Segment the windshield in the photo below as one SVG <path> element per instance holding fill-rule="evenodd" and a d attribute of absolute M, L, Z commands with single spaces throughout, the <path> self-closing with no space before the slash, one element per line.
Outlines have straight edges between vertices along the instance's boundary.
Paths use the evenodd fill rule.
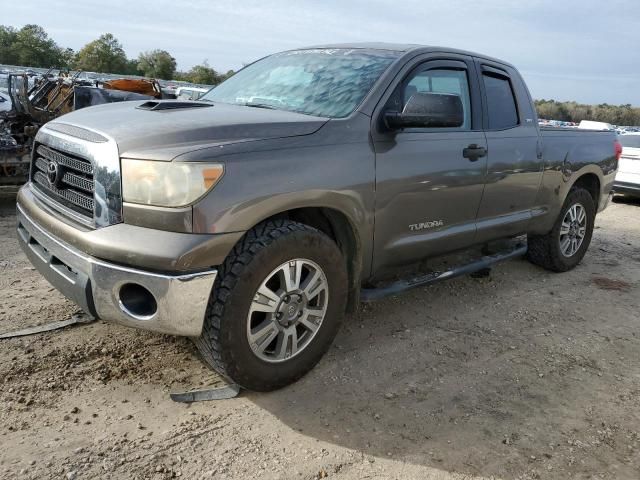
<path fill-rule="evenodd" d="M 640 135 L 632 135 L 626 134 L 628 135 L 622 135 L 618 136 L 619 141 L 623 147 L 638 148 L 640 148 Z"/>
<path fill-rule="evenodd" d="M 338 118 L 347 116 L 357 107 L 382 73 L 398 56 L 398 52 L 393 51 L 358 49 L 312 49 L 283 52 L 267 57 L 252 64 L 241 70 L 230 78 L 207 93 L 200 100 L 219 102 L 285 110 L 323 117 Z"/>

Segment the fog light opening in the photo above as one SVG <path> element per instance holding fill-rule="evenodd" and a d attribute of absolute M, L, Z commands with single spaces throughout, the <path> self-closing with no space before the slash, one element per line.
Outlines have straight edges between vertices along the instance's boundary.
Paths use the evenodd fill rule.
<path fill-rule="evenodd" d="M 121 286 L 119 290 L 118 297 L 120 308 L 128 315 L 137 319 L 146 320 L 154 316 L 157 311 L 157 303 L 155 298 L 151 292 L 146 288 L 138 284 L 128 283 Z"/>

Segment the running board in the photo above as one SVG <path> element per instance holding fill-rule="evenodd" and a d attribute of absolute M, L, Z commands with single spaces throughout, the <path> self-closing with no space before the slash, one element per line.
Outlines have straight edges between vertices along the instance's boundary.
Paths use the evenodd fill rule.
<path fill-rule="evenodd" d="M 524 255 L 527 251 L 527 244 L 517 244 L 513 248 L 494 254 L 484 256 L 467 264 L 457 266 L 445 271 L 439 271 L 433 272 L 406 280 L 401 280 L 379 288 L 361 289 L 360 300 L 363 302 L 368 303 L 391 295 L 395 295 L 411 289 L 424 286 L 429 285 L 453 278 L 473 273 L 489 267 L 496 263 L 506 260 Z"/>

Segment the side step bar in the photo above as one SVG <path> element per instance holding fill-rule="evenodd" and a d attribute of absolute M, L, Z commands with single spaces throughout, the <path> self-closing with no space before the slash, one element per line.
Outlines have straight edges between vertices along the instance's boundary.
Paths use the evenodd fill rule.
<path fill-rule="evenodd" d="M 392 295 L 395 295 L 411 289 L 424 286 L 479 271 L 489 267 L 494 264 L 499 262 L 524 255 L 527 251 L 527 245 L 521 243 L 508 250 L 493 254 L 484 256 L 469 263 L 457 266 L 445 271 L 441 271 L 431 272 L 427 274 L 409 279 L 401 280 L 379 288 L 361 289 L 360 301 L 367 303 Z"/>

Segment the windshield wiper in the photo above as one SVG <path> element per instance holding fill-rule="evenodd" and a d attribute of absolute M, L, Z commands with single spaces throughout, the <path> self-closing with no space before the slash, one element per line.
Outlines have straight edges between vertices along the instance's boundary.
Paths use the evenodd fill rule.
<path fill-rule="evenodd" d="M 251 107 L 269 109 L 273 110 L 277 110 L 278 109 L 274 106 L 268 104 L 260 103 L 247 102 L 245 103 L 241 103 L 240 105 Z"/>

